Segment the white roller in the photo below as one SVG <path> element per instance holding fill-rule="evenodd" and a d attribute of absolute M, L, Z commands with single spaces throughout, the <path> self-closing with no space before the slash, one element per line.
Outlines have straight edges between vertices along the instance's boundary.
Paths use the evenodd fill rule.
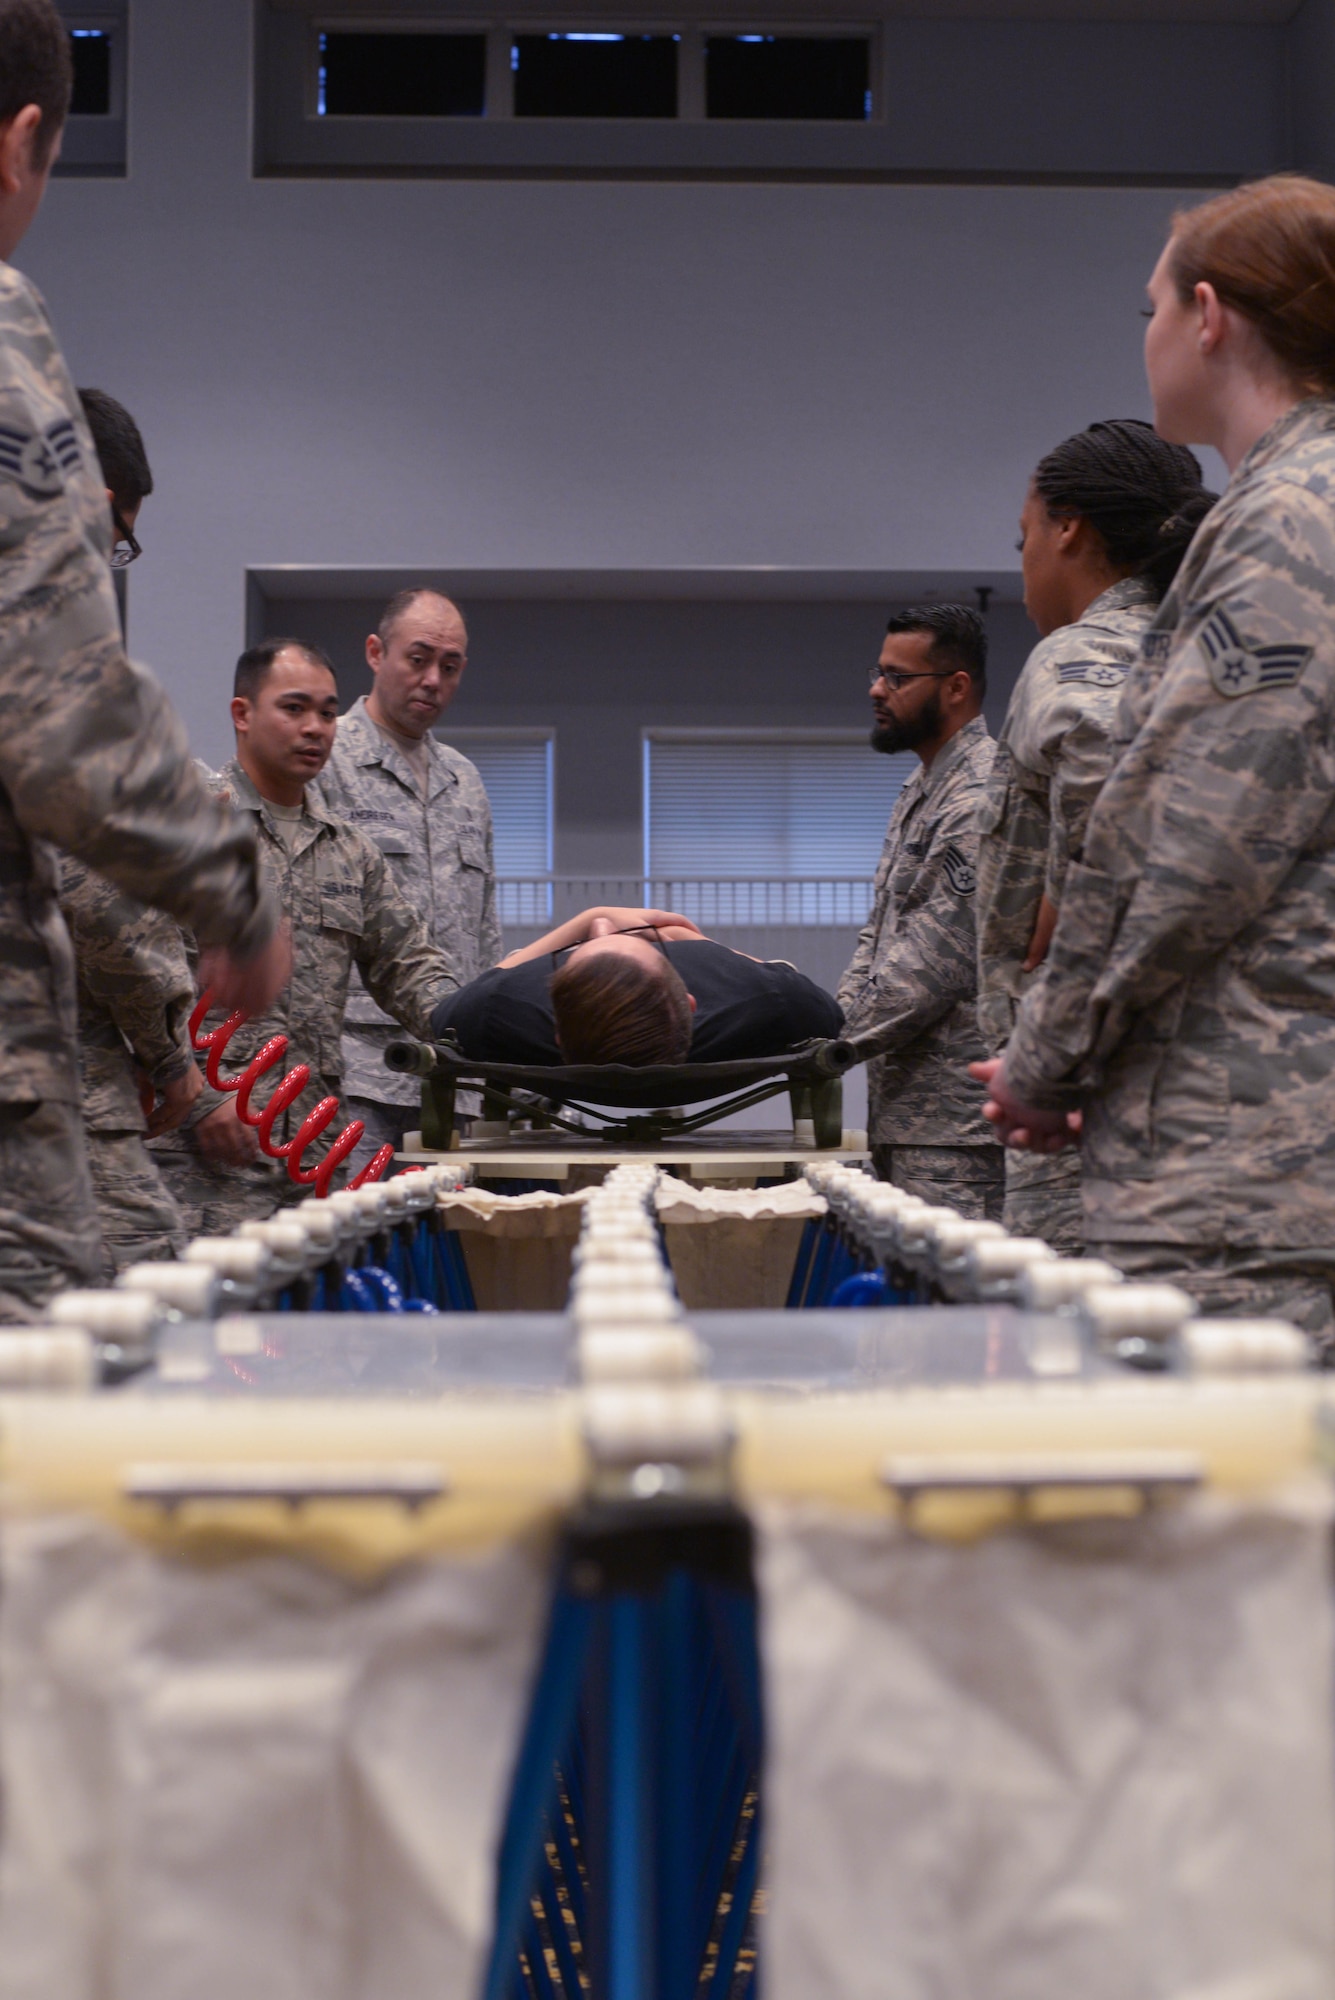
<path fill-rule="evenodd" d="M 5 1329 L 0 1332 L 0 1391 L 22 1390 L 88 1392 L 94 1385 L 96 1373 L 93 1330 L 64 1324 L 55 1329 Z"/>
<path fill-rule="evenodd" d="M 298 1221 L 273 1219 L 265 1221 L 247 1220 L 240 1224 L 236 1235 L 243 1239 L 251 1239 L 267 1248 L 275 1262 L 290 1266 L 304 1264 L 314 1248 L 311 1236 Z"/>
<path fill-rule="evenodd" d="M 148 1291 L 105 1289 L 89 1290 L 71 1289 L 54 1297 L 45 1308 L 45 1318 L 51 1325 L 84 1329 L 96 1339 L 132 1346 L 146 1346 L 163 1320 L 163 1309 L 159 1299 Z"/>
<path fill-rule="evenodd" d="M 301 1227 L 312 1244 L 331 1255 L 336 1250 L 344 1232 L 344 1223 L 339 1211 L 327 1200 L 311 1198 L 294 1207 L 284 1219 L 286 1223 Z"/>
<path fill-rule="evenodd" d="M 1088 1291 L 1096 1287 L 1115 1286 L 1123 1282 L 1122 1274 L 1112 1265 L 1096 1258 L 1055 1258 L 1030 1264 L 1020 1276 L 1017 1288 L 1018 1302 L 1027 1309 L 1038 1311 L 1056 1310 L 1075 1303 Z"/>
<path fill-rule="evenodd" d="M 585 1390 L 580 1407 L 586 1445 L 596 1465 L 623 1467 L 653 1462 L 687 1465 L 717 1460 L 729 1449 L 732 1434 L 726 1406 L 718 1389 L 700 1382 L 682 1387 L 602 1386 Z"/>
<path fill-rule="evenodd" d="M 690 1380 L 699 1374 L 704 1352 L 693 1334 L 685 1328 L 632 1331 L 593 1331 L 582 1334 L 577 1343 L 576 1356 L 581 1378 L 586 1384 L 653 1381 L 672 1382 Z"/>
<path fill-rule="evenodd" d="M 964 1254 L 964 1272 L 976 1296 L 984 1300 L 1014 1298 L 1021 1273 L 1036 1262 L 1054 1259 L 1054 1252 L 1042 1239 L 1007 1237 L 1002 1239 L 985 1239 L 972 1243 Z"/>
<path fill-rule="evenodd" d="M 1185 1291 L 1167 1284 L 1092 1286 L 1079 1300 L 1079 1314 L 1093 1337 L 1102 1345 L 1114 1345 L 1121 1340 L 1138 1338 L 1153 1342 L 1167 1342 L 1196 1311 L 1195 1303 Z"/>
<path fill-rule="evenodd" d="M 273 1259 L 269 1243 L 238 1235 L 225 1237 L 198 1237 L 188 1244 L 183 1254 L 185 1264 L 206 1266 L 216 1271 L 221 1277 L 246 1286 L 261 1285 L 270 1274 Z"/>
<path fill-rule="evenodd" d="M 655 1289 L 627 1288 L 622 1290 L 595 1293 L 573 1299 L 569 1314 L 579 1328 L 627 1328 L 671 1325 L 681 1320 L 681 1308 L 676 1298 L 665 1290 Z"/>
<path fill-rule="evenodd" d="M 214 1317 L 220 1301 L 219 1276 L 211 1266 L 195 1263 L 146 1262 L 127 1267 L 116 1279 L 116 1289 L 143 1291 L 154 1295 L 163 1306 L 189 1317 Z"/>
<path fill-rule="evenodd" d="M 1270 1319 L 1243 1319 L 1229 1320 L 1189 1319 L 1180 1329 L 1178 1338 L 1182 1354 L 1196 1372 L 1208 1373 L 1239 1373 L 1293 1370 L 1307 1368 L 1312 1357 L 1308 1337 L 1288 1322 Z"/>

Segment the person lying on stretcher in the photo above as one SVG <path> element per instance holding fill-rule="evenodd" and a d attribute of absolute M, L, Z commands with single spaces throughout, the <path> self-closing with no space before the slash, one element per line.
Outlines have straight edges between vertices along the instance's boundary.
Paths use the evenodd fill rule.
<path fill-rule="evenodd" d="M 451 1033 L 467 1058 L 480 1062 L 544 1065 L 622 1064 L 635 1066 L 714 1062 L 777 1055 L 810 1038 L 838 1036 L 843 1015 L 835 999 L 785 961 L 761 961 L 705 937 L 691 920 L 671 911 L 601 906 L 581 912 L 443 1000 L 432 1015 L 435 1037 Z"/>

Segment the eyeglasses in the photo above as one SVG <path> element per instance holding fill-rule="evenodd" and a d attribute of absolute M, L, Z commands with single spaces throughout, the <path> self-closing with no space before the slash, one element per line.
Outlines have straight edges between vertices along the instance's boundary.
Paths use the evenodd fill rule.
<path fill-rule="evenodd" d="M 590 943 L 600 943 L 613 936 L 642 936 L 666 957 L 667 953 L 664 942 L 656 926 L 642 925 L 607 932 L 596 938 L 585 939 L 550 953 L 553 969 L 559 969 L 573 953 Z"/>
<path fill-rule="evenodd" d="M 139 558 L 143 551 L 133 534 L 124 522 L 118 509 L 112 505 L 112 519 L 116 534 L 110 557 L 110 565 L 113 570 L 123 570 Z"/>
<path fill-rule="evenodd" d="M 950 670 L 946 672 L 908 672 L 884 669 L 878 665 L 868 669 L 869 686 L 874 687 L 883 680 L 891 691 L 898 691 L 906 682 L 919 678 L 929 678 L 940 679 L 950 677 Z"/>

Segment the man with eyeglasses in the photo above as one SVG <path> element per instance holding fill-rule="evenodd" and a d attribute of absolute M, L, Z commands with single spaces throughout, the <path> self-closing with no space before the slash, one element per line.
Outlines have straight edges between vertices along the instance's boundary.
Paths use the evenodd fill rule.
<path fill-rule="evenodd" d="M 261 887 L 254 831 L 208 794 L 191 761 L 183 731 L 157 681 L 125 657 L 109 568 L 113 526 L 85 421 L 42 300 L 9 262 L 40 207 L 68 111 L 73 74 L 66 26 L 50 0 L 0 0 L 0 720 L 0 1319 L 30 1319 L 59 1285 L 95 1277 L 102 1254 L 80 1117 L 72 952 L 57 902 L 53 842 L 102 872 L 122 890 L 195 926 L 210 955 L 209 976 L 233 1006 L 264 1007 L 281 988 L 289 964 L 274 899 Z"/>
<path fill-rule="evenodd" d="M 885 755 L 914 751 L 922 767 L 907 780 L 892 812 L 875 880 L 873 908 L 838 990 L 847 1035 L 873 1036 L 878 1055 L 869 1065 L 869 1133 L 877 1174 L 932 1203 L 950 1206 L 968 1218 L 999 1219 L 1004 1197 L 1004 1151 L 982 1113 L 984 1094 L 967 1073 L 982 1043 L 976 1016 L 977 966 L 973 908 L 978 848 L 977 814 L 995 751 L 981 712 L 986 686 L 986 634 L 980 615 L 965 606 L 913 606 L 890 619 L 878 663 L 870 672 L 874 724 L 870 746 Z"/>

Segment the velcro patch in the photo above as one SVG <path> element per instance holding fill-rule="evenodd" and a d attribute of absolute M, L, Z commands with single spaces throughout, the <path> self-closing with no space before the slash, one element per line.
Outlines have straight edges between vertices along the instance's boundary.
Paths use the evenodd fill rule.
<path fill-rule="evenodd" d="M 942 867 L 949 887 L 957 895 L 972 895 L 976 888 L 976 873 L 973 865 L 959 847 L 953 844 L 945 850 L 942 859 Z"/>
<path fill-rule="evenodd" d="M 1060 685 L 1086 684 L 1105 688 L 1119 685 L 1125 680 L 1127 669 L 1125 664 L 1108 661 L 1076 661 L 1061 665 L 1058 669 L 1058 678 Z"/>
<path fill-rule="evenodd" d="M 1248 649 L 1226 611 L 1219 607 L 1201 629 L 1199 636 L 1211 681 L 1220 694 L 1229 699 L 1270 688 L 1294 686 L 1312 655 L 1314 647 L 1282 643 Z"/>
<path fill-rule="evenodd" d="M 82 457 L 78 436 L 72 419 L 58 418 L 43 432 L 24 430 L 8 424 L 0 424 L 0 476 L 13 480 L 28 497 L 39 500 L 54 498 L 64 490 L 65 475 L 78 468 Z"/>
<path fill-rule="evenodd" d="M 1143 658 L 1152 663 L 1163 664 L 1169 656 L 1172 646 L 1173 634 L 1165 630 L 1151 630 L 1143 635 L 1141 642 L 1141 653 Z"/>

